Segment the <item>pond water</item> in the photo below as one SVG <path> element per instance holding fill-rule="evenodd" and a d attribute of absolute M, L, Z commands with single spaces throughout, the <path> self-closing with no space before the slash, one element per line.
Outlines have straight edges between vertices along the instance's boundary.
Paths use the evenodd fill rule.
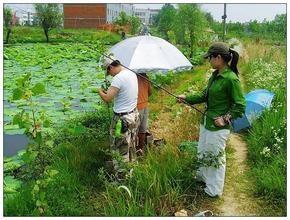
<path fill-rule="evenodd" d="M 15 134 L 17 135 L 12 135 L 4 134 L 3 137 L 4 144 L 3 145 L 3 156 L 12 156 L 16 154 L 17 154 L 17 152 L 23 149 L 26 149 L 27 145 L 28 145 L 29 141 L 28 137 L 25 135 L 21 135 Z"/>
<path fill-rule="evenodd" d="M 83 111 L 92 111 L 96 110 L 100 103 L 99 97 L 96 93 L 96 88 L 100 88 L 104 80 L 104 73 L 98 64 L 100 55 L 93 50 L 90 50 L 87 46 L 79 44 L 70 45 L 66 44 L 53 45 L 31 44 L 25 44 L 15 47 L 5 47 L 4 52 L 9 58 L 4 60 L 4 72 L 3 76 L 4 80 L 4 98 L 4 129 L 3 138 L 4 156 L 10 156 L 15 155 L 18 151 L 27 147 L 28 141 L 27 136 L 20 134 L 11 134 L 7 131 L 12 129 L 14 116 L 23 110 L 31 116 L 32 112 L 29 101 L 23 99 L 17 100 L 13 100 L 13 91 L 21 85 L 21 80 L 26 74 L 31 74 L 31 79 L 25 88 L 31 88 L 39 82 L 45 87 L 45 93 L 31 97 L 34 104 L 34 109 L 37 118 L 43 115 L 51 120 L 52 124 L 62 124 L 66 118 L 72 118 Z"/>

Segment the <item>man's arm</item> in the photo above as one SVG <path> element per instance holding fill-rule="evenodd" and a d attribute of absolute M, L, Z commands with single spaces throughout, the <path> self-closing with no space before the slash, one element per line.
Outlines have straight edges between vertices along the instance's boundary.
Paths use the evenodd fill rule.
<path fill-rule="evenodd" d="M 103 90 L 99 90 L 99 94 L 102 99 L 107 103 L 108 103 L 116 96 L 119 91 L 119 89 L 115 87 L 111 86 L 110 86 L 108 90 L 106 92 Z"/>

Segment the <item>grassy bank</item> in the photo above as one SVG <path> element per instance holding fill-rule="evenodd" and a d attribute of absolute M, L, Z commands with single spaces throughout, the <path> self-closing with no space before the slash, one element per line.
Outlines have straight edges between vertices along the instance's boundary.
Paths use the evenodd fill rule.
<path fill-rule="evenodd" d="M 54 28 L 49 33 L 49 38 L 51 43 L 57 43 L 70 42 L 75 43 L 77 42 L 82 43 L 95 42 L 101 40 L 103 44 L 115 44 L 121 40 L 121 36 L 117 34 L 101 30 L 93 29 L 81 29 L 81 31 L 78 29 L 74 29 Z M 11 37 L 10 35 L 9 42 L 10 44 L 21 43 L 45 43 L 46 41 L 45 35 L 43 29 L 39 27 L 33 27 L 17 26 L 12 29 Z M 4 29 L 4 38 L 5 40 L 6 33 Z"/>
<path fill-rule="evenodd" d="M 267 89 L 275 94 L 271 109 L 265 112 L 259 120 L 255 121 L 252 128 L 246 137 L 248 144 L 252 178 L 256 181 L 256 193 L 265 197 L 265 200 L 269 201 L 284 213 L 286 213 L 286 157 L 287 153 L 286 146 L 286 47 L 271 46 L 270 47 L 262 42 L 256 44 L 251 43 L 247 45 L 247 49 L 249 57 L 249 62 L 243 65 L 242 73 L 245 81 L 246 90 L 249 91 L 256 89 Z"/>

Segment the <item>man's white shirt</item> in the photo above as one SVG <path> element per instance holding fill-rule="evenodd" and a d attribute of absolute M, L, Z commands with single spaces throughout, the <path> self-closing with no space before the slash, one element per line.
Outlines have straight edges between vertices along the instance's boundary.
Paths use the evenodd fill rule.
<path fill-rule="evenodd" d="M 119 89 L 119 91 L 115 97 L 114 100 L 114 106 L 113 108 L 114 112 L 118 113 L 122 113 L 129 112 L 136 108 L 137 104 L 138 92 L 138 83 L 136 74 L 128 70 L 124 69 L 123 70 L 118 73 L 118 74 L 114 76 L 112 81 L 111 86 Z"/>

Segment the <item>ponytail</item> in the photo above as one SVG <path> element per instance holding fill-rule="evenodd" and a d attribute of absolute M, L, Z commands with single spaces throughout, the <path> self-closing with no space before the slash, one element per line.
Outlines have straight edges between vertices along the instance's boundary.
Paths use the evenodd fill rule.
<path fill-rule="evenodd" d="M 239 59 L 239 56 L 238 51 L 237 53 L 234 49 L 233 51 L 230 47 L 229 51 L 232 55 L 232 57 L 230 65 L 230 69 L 237 74 L 238 76 L 239 72 L 237 68 L 237 64 Z"/>

